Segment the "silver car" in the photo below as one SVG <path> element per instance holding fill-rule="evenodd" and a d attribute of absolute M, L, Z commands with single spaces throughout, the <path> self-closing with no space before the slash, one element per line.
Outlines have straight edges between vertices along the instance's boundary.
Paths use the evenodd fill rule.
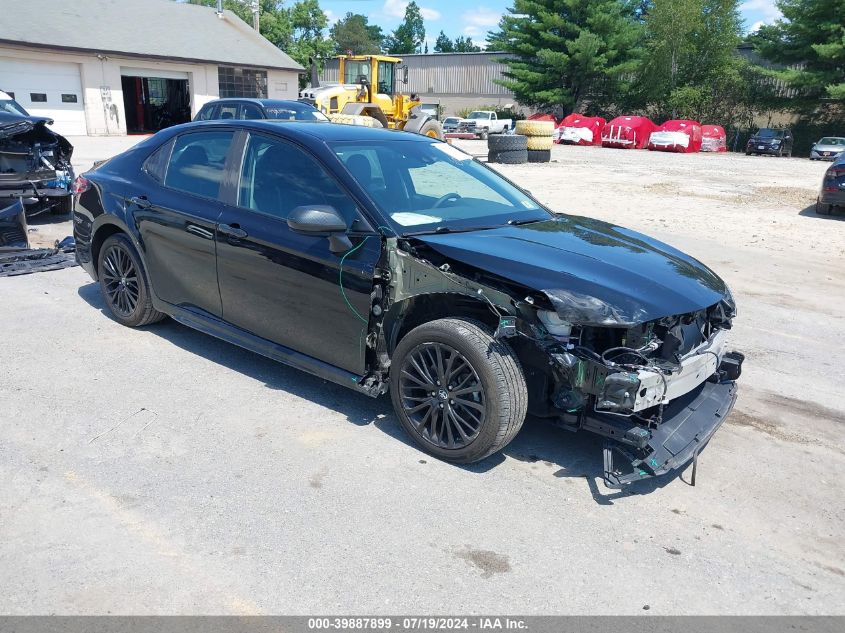
<path fill-rule="evenodd" d="M 837 155 L 845 151 L 845 137 L 824 137 L 811 147 L 810 160 L 828 160 L 833 161 Z"/>

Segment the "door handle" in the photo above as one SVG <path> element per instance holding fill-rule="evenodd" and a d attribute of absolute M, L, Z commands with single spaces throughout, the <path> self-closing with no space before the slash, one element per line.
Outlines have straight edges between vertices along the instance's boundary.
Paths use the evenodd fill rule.
<path fill-rule="evenodd" d="M 222 234 L 228 237 L 239 239 L 247 237 L 248 235 L 247 231 L 241 229 L 239 225 L 235 224 L 231 225 L 225 224 L 219 224 L 218 227 L 218 231 Z"/>
<path fill-rule="evenodd" d="M 152 203 L 148 200 L 146 196 L 137 196 L 131 197 L 128 201 L 132 204 L 136 205 L 140 208 L 145 209 L 151 207 Z"/>

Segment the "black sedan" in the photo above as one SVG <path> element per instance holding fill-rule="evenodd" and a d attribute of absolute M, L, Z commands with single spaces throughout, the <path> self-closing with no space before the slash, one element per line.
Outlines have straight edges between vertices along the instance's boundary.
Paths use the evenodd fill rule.
<path fill-rule="evenodd" d="M 584 429 L 606 437 L 605 480 L 613 486 L 676 469 L 691 460 L 722 423 L 734 404 L 743 355 L 727 351 L 726 335 L 736 310 L 726 283 L 700 262 L 649 237 L 589 218 L 553 214 L 523 190 L 463 152 L 435 139 L 380 129 L 310 123 L 279 125 L 269 121 L 210 121 L 169 128 L 78 178 L 74 227 L 79 262 L 98 283 L 113 318 L 130 327 L 147 326 L 168 315 L 186 325 L 374 397 L 389 391 L 401 424 L 423 449 L 447 461 L 475 462 L 503 448 L 516 436 L 528 411 L 569 430 Z"/>
<path fill-rule="evenodd" d="M 205 104 L 195 116 L 194 121 L 239 119 L 246 120 L 268 119 L 283 121 L 319 121 L 328 122 L 329 118 L 312 105 L 300 101 L 267 99 L 235 98 L 215 100 Z"/>
<path fill-rule="evenodd" d="M 826 171 L 824 175 L 821 188 L 817 199 L 816 208 L 816 213 L 827 215 L 832 213 L 835 208 L 845 208 L 845 153 L 841 153 Z"/>

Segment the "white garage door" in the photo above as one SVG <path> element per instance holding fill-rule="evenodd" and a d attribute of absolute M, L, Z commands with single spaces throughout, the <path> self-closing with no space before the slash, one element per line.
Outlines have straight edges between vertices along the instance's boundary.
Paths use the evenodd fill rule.
<path fill-rule="evenodd" d="M 0 57 L 0 90 L 13 93 L 15 98 L 31 115 L 48 117 L 56 121 L 52 128 L 62 135 L 83 135 L 87 134 L 81 85 L 79 65 L 71 63 L 34 61 Z"/>

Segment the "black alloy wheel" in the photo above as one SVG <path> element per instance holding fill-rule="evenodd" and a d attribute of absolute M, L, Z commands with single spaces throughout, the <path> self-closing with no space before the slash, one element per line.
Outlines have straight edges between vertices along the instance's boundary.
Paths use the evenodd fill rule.
<path fill-rule="evenodd" d="M 420 438 L 436 447 L 446 449 L 457 449 L 466 447 L 476 439 L 485 421 L 486 409 L 484 388 L 476 371 L 462 354 L 450 346 L 439 342 L 429 342 L 418 346 L 405 357 L 402 365 L 399 388 L 403 409 Z"/>
<path fill-rule="evenodd" d="M 127 319 L 131 317 L 137 309 L 140 296 L 139 279 L 139 274 L 130 255 L 122 245 L 114 244 L 109 247 L 103 255 L 101 272 L 105 296 L 110 308 L 116 315 Z"/>

